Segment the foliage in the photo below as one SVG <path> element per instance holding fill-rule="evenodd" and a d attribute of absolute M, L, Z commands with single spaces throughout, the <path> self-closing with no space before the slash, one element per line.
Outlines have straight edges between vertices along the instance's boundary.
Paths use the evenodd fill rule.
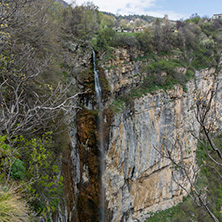
<path fill-rule="evenodd" d="M 94 35 L 95 35 L 99 28 L 99 14 L 97 6 L 93 5 L 93 4 L 88 2 L 84 5 L 78 6 L 72 7 L 74 8 L 68 7 L 64 12 L 64 21 L 66 24 L 66 32 L 71 32 L 73 36 L 83 41 L 86 40 L 91 40 Z"/>
<path fill-rule="evenodd" d="M 35 215 L 41 215 L 46 219 L 50 217 L 57 208 L 63 192 L 63 179 L 60 168 L 62 155 L 61 148 L 58 148 L 53 139 L 58 127 L 64 120 L 66 113 L 66 108 L 71 107 L 67 99 L 68 88 L 70 83 L 63 81 L 62 71 L 70 75 L 70 66 L 62 67 L 60 63 L 70 64 L 64 55 L 68 54 L 68 50 L 63 48 L 63 41 L 67 36 L 67 32 L 61 32 L 62 28 L 66 29 L 67 25 L 63 20 L 63 13 L 65 10 L 61 5 L 49 0 L 32 0 L 28 1 L 18 0 L 13 1 L 9 1 L 1 6 L 0 25 L 0 69 L 1 71 L 0 80 L 0 173 L 1 183 L 6 189 L 13 184 L 15 186 L 14 190 L 19 190 L 21 193 L 21 198 L 26 199 L 29 205 L 36 210 Z M 7 221 L 19 221 L 19 214 L 17 219 Z M 60 104 L 64 107 L 61 110 Z M 69 6 L 66 10 L 70 10 Z"/>
<path fill-rule="evenodd" d="M 213 51 L 202 46 L 203 47 L 200 47 L 196 50 L 194 52 L 194 58 L 191 64 L 194 68 L 198 70 L 211 67 L 211 66 L 215 65 L 215 56 L 214 51 Z"/>
<path fill-rule="evenodd" d="M 148 67 L 148 72 L 154 73 L 158 73 L 164 71 L 168 73 L 169 74 L 173 72 L 174 72 L 174 68 L 179 67 L 181 66 L 181 62 L 178 60 L 172 60 L 168 61 L 160 59 L 160 60 L 154 62 L 149 65 L 148 65 L 147 69 Z"/>
<path fill-rule="evenodd" d="M 52 136 L 52 132 L 48 132 L 40 137 L 33 137 L 30 139 L 26 139 L 22 136 L 15 138 L 17 150 L 17 159 L 15 156 L 13 163 L 11 172 L 11 176 L 13 180 L 20 180 L 22 184 L 27 184 L 24 186 L 25 190 L 24 194 L 28 199 L 29 203 L 34 207 L 37 212 L 45 217 L 50 213 L 55 211 L 58 207 L 59 199 L 63 192 L 63 178 L 60 174 L 60 171 L 55 161 L 56 157 L 54 153 L 53 147 Z M 0 168 L 2 174 L 4 175 L 4 171 L 8 172 L 10 166 L 7 155 L 9 151 L 9 147 L 6 143 L 7 137 L 2 135 L 0 138 L 0 148 L 3 162 Z M 22 159 L 23 161 L 19 160 Z"/>
<path fill-rule="evenodd" d="M 222 38 L 220 34 L 220 28 L 222 27 L 222 23 L 214 21 L 212 22 L 205 18 L 201 18 L 197 15 L 192 15 L 190 19 L 185 21 L 177 21 L 176 24 L 170 23 L 166 17 L 164 20 L 156 19 L 152 26 L 139 33 L 129 32 L 116 33 L 108 44 L 112 47 L 120 47 L 129 48 L 136 47 L 144 52 L 143 58 L 149 58 L 145 61 L 142 59 L 145 65 L 142 66 L 141 74 L 143 81 L 135 88 L 130 91 L 131 99 L 162 88 L 164 90 L 172 88 L 174 84 L 181 84 L 186 92 L 186 82 L 194 77 L 195 70 L 213 67 L 218 63 L 220 55 L 221 47 L 219 43 Z M 123 99 L 125 102 L 130 99 L 126 98 L 127 96 L 123 94 Z M 114 66 L 105 68 L 114 68 Z"/>
<path fill-rule="evenodd" d="M 159 19 L 156 19 L 155 23 L 154 23 L 152 35 L 153 39 L 153 46 L 156 52 L 161 53 L 163 52 L 166 53 L 171 51 L 176 45 L 176 36 L 172 30 L 175 28 L 171 26 L 168 20 L 165 20 L 164 24 L 162 26 Z"/>
<path fill-rule="evenodd" d="M 113 40 L 111 42 L 111 46 L 114 47 L 128 47 L 126 48 L 134 47 L 138 47 L 139 45 L 139 44 L 135 36 L 131 34 L 130 35 L 126 34 L 128 35 L 122 35 L 116 34 L 113 38 Z"/>
<path fill-rule="evenodd" d="M 48 132 L 38 138 L 32 138 L 29 140 L 24 139 L 20 145 L 22 147 L 20 151 L 21 155 L 24 160 L 26 169 L 25 181 L 33 181 L 26 187 L 26 191 L 28 198 L 29 202 L 33 205 L 36 211 L 37 212 L 45 217 L 50 213 L 55 211 L 58 206 L 59 199 L 63 192 L 63 178 L 60 174 L 60 171 L 55 160 L 54 146 L 52 140 L 52 132 Z"/>
<path fill-rule="evenodd" d="M 146 222 L 159 222 L 157 221 L 166 222 L 181 222 L 200 221 L 210 221 L 210 219 L 208 215 L 202 210 L 196 206 L 194 205 L 193 201 L 189 198 L 184 198 L 184 200 L 183 202 L 178 204 L 178 205 L 163 211 L 159 211 L 155 213 L 151 213 L 150 216 L 150 218 L 146 219 Z"/>
<path fill-rule="evenodd" d="M 138 14 L 130 15 L 115 15 L 110 13 L 104 12 L 104 14 L 109 14 L 107 15 L 116 16 L 114 17 L 118 20 L 125 19 L 129 21 L 137 19 L 144 20 L 149 23 L 153 22 L 153 20 L 154 22 L 156 18 L 151 16 L 145 15 L 136 15 Z"/>
<path fill-rule="evenodd" d="M 14 180 L 18 180 L 19 179 L 23 180 L 25 175 L 25 170 L 24 163 L 19 159 L 15 159 L 12 166 L 11 175 Z"/>
<path fill-rule="evenodd" d="M 153 49 L 153 42 L 152 33 L 150 29 L 148 28 L 144 28 L 146 29 L 142 32 L 138 34 L 137 39 L 140 45 L 142 50 L 147 53 L 151 52 Z"/>
<path fill-rule="evenodd" d="M 176 68 L 179 67 L 183 67 L 183 65 L 181 61 L 177 60 L 168 60 L 168 61 L 159 59 L 161 60 L 159 60 L 155 62 L 153 62 L 144 68 L 144 70 L 147 74 L 147 79 L 146 77 L 141 85 L 142 88 L 152 87 L 154 85 L 164 89 L 172 88 L 173 84 L 178 83 L 182 85 L 184 85 L 186 81 L 185 76 L 184 74 L 177 71 Z"/>
<path fill-rule="evenodd" d="M 102 29 L 101 28 L 98 32 L 98 35 L 97 35 L 95 43 L 93 43 L 95 49 L 99 50 L 103 49 L 103 50 L 107 48 L 108 50 L 108 47 L 113 39 L 115 35 L 115 31 L 110 27 L 106 27 Z"/>
<path fill-rule="evenodd" d="M 186 63 L 186 67 L 191 68 L 200 69 L 215 65 L 214 58 L 218 51 L 222 40 L 221 27 L 222 25 L 220 21 L 210 21 L 205 18 L 200 18 L 197 14 L 193 14 L 190 19 L 183 21 L 177 21 L 176 25 L 170 22 L 166 18 L 161 21 L 160 19 L 156 19 L 152 25 L 144 29 L 144 31 L 139 33 L 129 32 L 116 33 L 112 32 L 109 37 L 109 33 L 105 31 L 106 27 L 101 27 L 100 32 L 103 33 L 103 28 L 106 33 L 104 38 L 104 34 L 97 37 L 97 42 L 100 42 L 100 37 L 102 45 L 117 47 L 137 47 L 143 51 L 147 55 L 153 52 L 161 57 L 163 55 L 172 54 L 176 51 L 180 51 L 180 56 L 178 59 L 183 61 Z M 103 41 L 105 39 L 109 39 L 109 41 Z"/>
<path fill-rule="evenodd" d="M 196 13 L 195 13 L 191 15 L 189 19 L 186 20 L 187 23 L 192 23 L 199 24 L 201 21 L 201 17 Z"/>
<path fill-rule="evenodd" d="M 125 103 L 124 99 L 120 98 L 118 99 L 113 101 L 112 105 L 111 103 L 111 108 L 115 114 L 116 114 L 123 111 L 125 108 Z"/>
<path fill-rule="evenodd" d="M 220 172 L 220 166 L 216 165 L 215 164 L 213 160 L 209 157 L 208 153 L 215 159 L 217 159 L 217 155 L 212 150 L 210 146 L 209 145 L 207 150 L 205 145 L 199 144 L 199 148 L 197 152 L 197 161 L 198 165 L 203 165 L 202 169 L 201 167 L 200 177 L 199 181 L 196 182 L 203 184 L 203 186 L 207 186 L 208 188 L 208 202 L 212 211 L 221 222 L 222 218 L 221 209 L 222 205 L 222 188 L 221 183 L 220 185 L 221 180 L 217 173 L 218 172 Z M 218 135 L 214 135 L 214 142 L 217 147 L 222 151 L 222 135 L 220 134 Z"/>
<path fill-rule="evenodd" d="M 176 68 L 179 68 L 185 66 L 183 62 L 176 59 L 172 59 L 167 61 L 162 59 L 158 60 L 153 62 L 143 67 L 143 71 L 145 77 L 137 87 L 135 87 L 128 93 L 126 95 L 124 94 L 112 103 L 113 108 L 115 113 L 123 111 L 135 98 L 139 98 L 148 93 L 152 93 L 156 91 L 161 89 L 165 90 L 173 88 L 175 84 L 179 84 L 183 86 L 184 91 L 186 91 L 186 87 L 185 84 L 188 80 L 194 76 L 194 73 L 192 69 L 188 69 L 186 73 L 177 72 Z M 145 59 L 143 56 L 142 61 Z"/>

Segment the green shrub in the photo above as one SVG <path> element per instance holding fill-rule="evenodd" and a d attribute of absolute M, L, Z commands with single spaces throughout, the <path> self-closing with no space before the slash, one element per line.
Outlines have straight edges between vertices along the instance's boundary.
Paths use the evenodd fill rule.
<path fill-rule="evenodd" d="M 186 80 L 187 81 L 191 79 L 195 76 L 195 71 L 192 69 L 188 69 L 185 76 Z"/>
<path fill-rule="evenodd" d="M 186 82 L 186 79 L 184 74 L 176 71 L 176 67 L 183 67 L 183 65 L 180 61 L 175 59 L 167 61 L 162 59 L 159 60 L 154 62 L 147 66 L 144 71 L 147 72 L 147 79 L 146 77 L 141 85 L 142 88 L 153 88 L 154 85 L 158 86 L 158 88 L 162 88 L 165 90 L 173 87 L 174 84 L 178 83 L 182 85 L 183 87 Z"/>
<path fill-rule="evenodd" d="M 11 175 L 14 180 L 23 180 L 25 175 L 25 168 L 22 161 L 19 159 L 15 159 L 14 164 L 13 162 L 12 168 Z"/>
<path fill-rule="evenodd" d="M 211 67 L 212 65 L 216 65 L 214 63 L 214 61 L 215 60 L 212 50 L 208 49 L 204 47 L 198 47 L 198 48 L 194 50 L 193 55 L 193 60 L 191 64 L 194 68 L 198 70 Z"/>
<path fill-rule="evenodd" d="M 153 72 L 157 73 L 162 71 L 166 71 L 168 73 L 176 72 L 174 71 L 175 67 L 179 67 L 182 66 L 180 61 L 175 59 L 166 61 L 166 60 L 161 59 L 157 61 L 152 63 L 147 67 L 150 72 L 155 73 Z"/>
<path fill-rule="evenodd" d="M 118 113 L 123 111 L 125 108 L 125 104 L 124 100 L 120 98 L 121 99 L 118 99 L 114 101 L 113 102 L 111 105 L 111 107 L 114 113 Z"/>
<path fill-rule="evenodd" d="M 111 42 L 111 45 L 114 47 L 129 47 L 127 48 L 134 47 L 139 47 L 139 44 L 135 36 L 133 35 L 120 35 L 116 34 L 113 38 Z"/>

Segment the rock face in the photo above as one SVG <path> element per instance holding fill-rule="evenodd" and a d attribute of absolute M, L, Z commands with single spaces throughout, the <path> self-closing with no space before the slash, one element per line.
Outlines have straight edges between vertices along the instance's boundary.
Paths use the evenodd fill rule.
<path fill-rule="evenodd" d="M 90 47 L 80 46 L 68 41 L 66 46 L 69 50 L 70 54 L 68 54 L 68 64 L 72 72 L 72 77 L 68 80 L 79 88 L 74 90 L 74 92 L 70 91 L 69 94 L 79 92 L 78 98 L 73 103 L 78 107 L 74 113 L 67 118 L 67 125 L 60 131 L 65 133 L 61 136 L 63 151 L 63 156 L 61 169 L 64 180 L 64 196 L 60 202 L 57 214 L 53 220 L 57 222 L 65 221 L 68 222 L 85 222 L 98 221 L 99 196 L 100 190 L 99 154 L 98 150 L 97 119 L 98 114 L 96 110 L 96 105 L 94 87 L 94 75 L 92 69 L 92 50 Z"/>
<path fill-rule="evenodd" d="M 132 222 L 143 221 L 148 217 L 149 212 L 154 212 L 158 210 L 163 210 L 171 207 L 182 201 L 182 198 L 188 194 L 174 181 L 179 181 L 188 190 L 190 190 L 190 185 L 184 176 L 179 172 L 175 170 L 168 158 L 164 158 L 164 152 L 170 152 L 173 157 L 177 162 L 183 156 L 191 177 L 192 171 L 195 167 L 195 151 L 197 147 L 197 142 L 191 135 L 190 131 L 197 134 L 199 133 L 199 125 L 195 118 L 195 97 L 197 94 L 202 97 L 206 96 L 213 83 L 214 75 L 213 77 L 214 69 L 196 72 L 196 79 L 187 83 L 187 92 L 184 92 L 182 86 L 176 84 L 174 89 L 166 92 L 159 90 L 153 94 L 149 94 L 135 100 L 132 107 L 119 114 L 115 115 L 110 128 L 109 142 L 106 157 L 106 170 L 104 178 L 106 191 L 106 199 L 108 203 L 108 208 L 112 215 L 111 221 L 115 222 L 122 221 Z M 133 63 L 129 69 L 129 75 L 122 71 L 116 73 L 107 71 L 106 75 L 113 91 L 120 91 L 121 87 L 132 84 L 131 72 L 135 67 Z M 220 93 L 218 96 L 218 101 L 222 98 Z M 126 81 L 127 77 L 129 77 L 130 81 Z"/>
<path fill-rule="evenodd" d="M 104 63 L 100 64 L 103 68 L 104 70 L 105 76 L 109 83 L 111 95 L 117 95 L 122 91 L 126 90 L 130 90 L 131 88 L 136 86 L 141 80 L 142 76 L 141 75 L 141 71 L 142 61 L 138 59 L 139 57 L 139 53 L 140 53 L 136 48 L 132 48 L 130 51 L 126 49 L 122 48 L 117 48 L 113 53 L 113 59 L 108 60 Z M 144 56 L 140 54 L 140 57 Z"/>
<path fill-rule="evenodd" d="M 109 207 L 113 212 L 113 217 L 112 221 L 120 221 L 124 218 L 127 221 L 143 221 L 143 216 L 148 212 L 166 209 L 180 202 L 185 194 L 174 181 L 172 177 L 172 173 L 173 169 L 168 159 L 162 158 L 159 153 L 166 149 L 172 151 L 175 156 L 180 151 L 179 142 L 185 157 L 191 166 L 196 164 L 194 158 L 195 156 L 196 142 L 187 131 L 191 128 L 197 130 L 192 108 L 193 102 L 193 98 L 192 94 L 188 94 L 184 95 L 182 87 L 177 85 L 174 90 L 167 93 L 160 91 L 152 95 L 148 95 L 134 101 L 134 113 L 126 112 L 115 116 L 110 133 L 110 139 L 109 148 L 107 154 L 107 165 L 105 179 L 107 200 L 109 201 Z M 191 84 L 189 90 L 193 90 L 195 85 Z M 188 183 L 186 188 L 190 189 Z"/>
<path fill-rule="evenodd" d="M 144 77 L 141 71 L 144 64 L 139 58 L 139 52 L 132 49 L 130 53 L 127 49 L 116 49 L 113 58 L 105 62 L 99 61 L 100 79 L 103 90 L 104 114 L 104 121 L 103 125 L 106 154 L 106 166 L 104 181 L 107 211 L 107 221 L 117 222 L 121 221 L 128 222 L 144 221 L 148 217 L 150 212 L 169 208 L 179 203 L 186 194 L 175 181 L 179 181 L 189 191 L 190 185 L 180 171 L 176 170 L 169 159 L 163 156 L 169 151 L 176 162 L 183 156 L 189 173 L 192 177 L 192 171 L 195 167 L 195 154 L 197 143 L 190 131 L 199 134 L 199 125 L 196 121 L 194 113 L 195 107 L 195 97 L 207 98 L 207 93 L 214 81 L 214 69 L 196 72 L 196 79 L 187 83 L 187 91 L 184 92 L 182 86 L 177 85 L 171 90 L 166 91 L 160 90 L 152 94 L 148 94 L 134 100 L 124 112 L 114 115 L 109 108 L 110 102 L 122 94 L 126 93 L 139 84 Z M 97 123 L 98 115 L 94 89 L 94 81 L 91 63 L 91 54 L 90 49 L 85 59 L 79 59 L 82 72 L 76 77 L 80 90 L 85 93 L 80 95 L 79 104 L 82 108 L 76 115 L 75 126 L 70 132 L 71 142 L 64 167 L 69 167 L 65 180 L 66 203 L 64 207 L 66 212 L 63 218 L 56 221 L 89 221 L 98 222 L 100 186 L 99 154 L 98 149 L 98 132 Z M 222 88 L 218 87 L 220 92 L 217 96 L 216 101 L 222 101 Z M 67 195 L 70 191 L 74 195 Z"/>

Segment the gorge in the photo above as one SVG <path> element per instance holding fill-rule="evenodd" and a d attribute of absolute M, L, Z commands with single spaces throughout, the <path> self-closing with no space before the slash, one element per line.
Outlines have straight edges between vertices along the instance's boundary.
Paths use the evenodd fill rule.
<path fill-rule="evenodd" d="M 158 211 L 170 208 L 181 202 L 191 187 L 187 177 L 181 172 L 176 170 L 172 164 L 172 160 L 160 155 L 164 150 L 172 153 L 174 161 L 180 161 L 182 157 L 185 162 L 191 177 L 197 167 L 196 160 L 197 140 L 193 135 L 199 135 L 200 127 L 195 115 L 195 99 L 198 95 L 206 98 L 209 91 L 215 84 L 215 78 L 220 82 L 221 74 L 215 77 L 215 69 L 213 68 L 195 72 L 195 78 L 187 82 L 185 92 L 182 86 L 178 84 L 165 91 L 161 89 L 134 99 L 126 109 L 119 110 L 115 113 L 110 111 L 115 103 L 115 99 L 121 96 L 121 93 L 130 93 L 130 90 L 138 84 L 142 77 L 137 75 L 144 63 L 136 61 L 132 58 L 131 50 L 119 48 L 115 50 L 113 59 L 103 64 L 97 58 L 100 69 L 99 76 L 104 90 L 102 99 L 104 107 L 104 123 L 100 127 L 101 115 L 101 107 L 98 108 L 98 124 L 95 137 L 85 137 L 85 149 L 91 149 L 89 144 L 96 143 L 89 140 L 97 138 L 99 161 L 102 166 L 98 167 L 101 174 L 104 175 L 104 188 L 97 184 L 100 189 L 98 196 L 103 197 L 104 192 L 105 205 L 108 213 L 106 221 L 125 221 L 129 222 L 138 221 L 145 221 L 149 214 Z M 78 174 L 82 179 L 83 186 L 89 183 L 90 179 L 90 171 L 96 170 L 89 160 L 82 165 L 80 156 L 80 164 L 82 168 Z M 94 111 L 89 109 L 94 102 L 83 100 L 87 108 L 87 116 L 82 119 L 85 125 L 89 125 L 89 117 Z M 95 71 L 95 54 L 93 54 L 93 64 L 95 77 L 96 101 L 100 104 L 98 97 L 101 92 L 97 83 L 97 71 Z M 105 166 L 101 159 L 101 138 L 104 138 L 104 151 Z M 82 127 L 77 134 L 92 133 L 91 128 L 84 127 L 84 131 Z M 221 85 L 219 85 L 217 95 L 215 100 L 220 101 L 222 97 Z M 139 52 L 134 48 L 132 56 L 139 57 Z M 106 90 L 107 84 L 106 79 L 110 88 L 110 94 Z M 219 113 L 222 105 L 218 104 L 217 111 Z M 114 68 L 107 69 L 110 63 Z M 88 204 L 88 213 L 92 209 Z M 89 81 L 85 79 L 84 82 L 90 85 Z M 103 203 L 100 198 L 100 209 Z M 185 73 L 185 69 L 181 69 L 180 72 Z M 85 159 L 86 155 L 81 157 Z M 83 207 L 86 208 L 86 202 Z"/>
<path fill-rule="evenodd" d="M 222 47 L 222 20 L 193 15 L 187 19 L 179 21 L 170 21 L 166 15 L 161 19 L 146 15 L 134 15 L 124 16 L 101 12 L 93 3 L 66 5 L 63 1 L 45 0 L 14 1 L 3 1 L 0 5 L 0 185 L 0 221 L 17 222 L 143 222 L 177 222 L 222 221 L 222 187 L 221 182 L 222 150 L 221 117 L 222 105 L 222 64 L 221 59 Z"/>

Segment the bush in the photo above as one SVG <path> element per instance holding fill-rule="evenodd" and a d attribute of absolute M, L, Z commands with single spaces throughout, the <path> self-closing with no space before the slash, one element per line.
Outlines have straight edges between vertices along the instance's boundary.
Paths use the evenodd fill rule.
<path fill-rule="evenodd" d="M 20 159 L 16 159 L 13 164 L 12 167 L 11 175 L 14 180 L 19 180 L 19 179 L 23 180 L 25 175 L 25 168 L 22 161 Z"/>
<path fill-rule="evenodd" d="M 108 48 L 109 45 L 113 38 L 115 34 L 115 31 L 111 28 L 105 28 L 100 30 L 99 29 L 98 35 L 96 39 L 96 44 L 93 46 L 96 47 L 98 49 L 104 49 Z"/>
<path fill-rule="evenodd" d="M 145 28 L 143 32 L 142 32 L 137 35 L 137 39 L 139 43 L 141 48 L 144 52 L 148 53 L 152 51 L 153 51 L 153 42 L 152 35 L 151 31 L 147 28 Z"/>
<path fill-rule="evenodd" d="M 126 47 L 128 48 L 137 46 L 138 47 L 139 47 L 139 43 L 134 35 L 130 36 L 132 35 L 120 35 L 116 34 L 111 42 L 111 45 L 114 47 Z"/>
<path fill-rule="evenodd" d="M 125 107 L 125 101 L 124 100 L 120 98 L 121 99 L 118 99 L 114 101 L 113 102 L 111 105 L 111 107 L 113 111 L 115 114 L 123 111 Z"/>
<path fill-rule="evenodd" d="M 168 61 L 164 60 L 160 60 L 152 63 L 145 68 L 147 70 L 144 70 L 148 73 L 148 77 L 143 81 L 142 87 L 149 87 L 153 85 L 157 85 L 162 88 L 164 89 L 171 88 L 174 84 L 178 83 L 182 85 L 184 85 L 186 81 L 184 73 L 180 73 L 175 70 L 176 67 L 183 67 L 183 65 L 180 61 L 173 59 L 175 60 L 170 60 Z"/>
<path fill-rule="evenodd" d="M 213 54 L 212 55 L 212 50 L 204 48 L 205 47 L 198 47 L 198 49 L 197 49 L 193 52 L 194 56 L 194 58 L 191 65 L 196 69 L 198 69 L 198 70 L 211 67 L 211 66 L 216 64 L 214 62 L 215 58 Z"/>
<path fill-rule="evenodd" d="M 182 66 L 180 65 L 180 61 L 176 60 L 170 60 L 168 61 L 160 59 L 160 60 L 157 61 L 152 63 L 148 66 L 148 70 L 153 73 L 155 72 L 156 73 L 163 71 L 166 71 L 168 73 L 175 72 L 174 69 L 176 67 Z"/>

